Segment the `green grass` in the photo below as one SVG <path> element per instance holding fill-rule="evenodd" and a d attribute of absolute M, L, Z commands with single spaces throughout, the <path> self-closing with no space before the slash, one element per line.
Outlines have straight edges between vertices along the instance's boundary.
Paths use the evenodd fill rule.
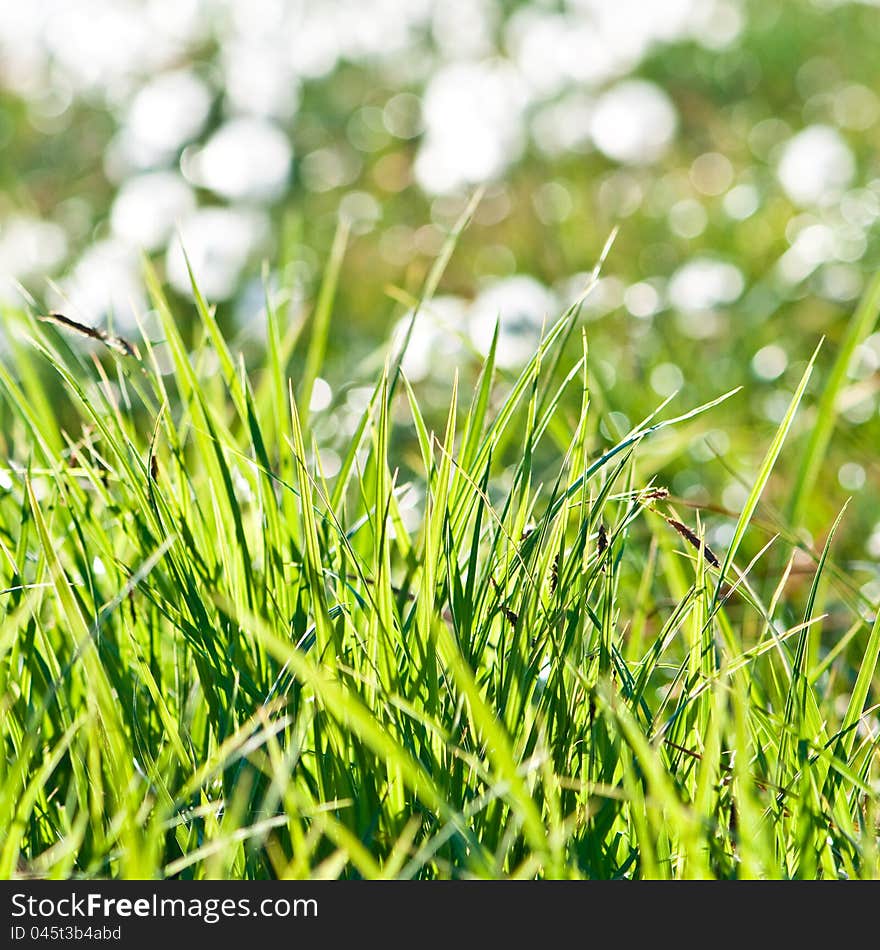
<path fill-rule="evenodd" d="M 269 306 L 265 362 L 247 371 L 196 288 L 197 340 L 186 344 L 154 273 L 146 274 L 173 368 L 161 374 L 154 339 L 138 340 L 139 356 L 128 356 L 11 309 L 3 317 L 14 358 L 0 369 L 0 444 L 8 464 L 0 499 L 0 827 L 0 876 L 244 878 L 289 877 L 877 878 L 876 666 L 880 644 L 878 613 L 834 563 L 834 524 L 816 551 L 797 532 L 831 435 L 841 361 L 820 401 L 820 424 L 801 448 L 792 526 L 769 538 L 753 522 L 758 511 L 781 524 L 768 491 L 818 371 L 814 356 L 759 464 L 725 552 L 707 547 L 699 512 L 683 506 L 665 490 L 661 462 L 714 426 L 743 393 L 723 394 L 701 407 L 664 404 L 631 431 L 607 438 L 590 397 L 591 363 L 577 305 L 549 326 L 539 350 L 516 378 L 495 369 L 493 355 L 455 382 L 444 419 L 432 418 L 390 354 L 336 476 L 325 478 L 308 403 L 323 364 L 346 241 L 339 231 L 306 344 Z M 846 345 L 871 328 L 877 293 L 871 289 Z M 454 234 L 422 294 L 427 308 L 453 244 Z M 808 593 L 789 581 L 808 562 Z"/>

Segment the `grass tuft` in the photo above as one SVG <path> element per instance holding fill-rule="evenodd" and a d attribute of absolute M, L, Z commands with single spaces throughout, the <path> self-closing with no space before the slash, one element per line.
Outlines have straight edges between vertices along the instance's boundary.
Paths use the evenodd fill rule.
<path fill-rule="evenodd" d="M 0 826 L 0 874 L 57 877 L 773 878 L 877 876 L 877 734 L 873 722 L 880 626 L 876 607 L 854 598 L 832 556 L 839 515 L 815 561 L 805 603 L 790 583 L 803 509 L 822 463 L 846 356 L 873 324 L 877 289 L 872 285 L 831 374 L 789 504 L 791 530 L 763 545 L 753 516 L 772 511 L 771 479 L 817 366 L 813 357 L 732 521 L 725 550 L 707 545 L 704 520 L 679 514 L 651 446 L 670 433 L 685 446 L 709 420 L 723 428 L 725 394 L 696 409 L 662 406 L 629 431 L 612 438 L 590 396 L 590 360 L 575 305 L 548 328 L 533 357 L 514 379 L 495 368 L 495 342 L 481 365 L 463 365 L 439 419 L 405 378 L 398 350 L 375 381 L 336 475 L 326 476 L 311 395 L 323 365 L 347 234 L 340 228 L 304 347 L 269 302 L 265 362 L 246 370 L 193 277 L 198 342 L 187 346 L 154 271 L 146 275 L 164 339 L 129 341 L 7 308 L 2 317 L 17 359 L 0 370 L 0 440 L 6 460 L 0 500 Z M 456 234 L 425 286 L 423 304 L 435 292 Z M 765 555 L 770 546 L 785 566 L 769 579 Z M 163 376 L 156 353 L 160 343 L 170 355 L 171 371 Z"/>

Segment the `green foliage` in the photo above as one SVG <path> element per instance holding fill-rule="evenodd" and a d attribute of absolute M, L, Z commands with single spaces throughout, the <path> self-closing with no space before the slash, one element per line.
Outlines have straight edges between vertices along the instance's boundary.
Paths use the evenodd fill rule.
<path fill-rule="evenodd" d="M 833 529 L 820 553 L 785 531 L 756 552 L 753 519 L 815 368 L 810 362 L 760 466 L 724 553 L 707 547 L 700 518 L 668 495 L 652 445 L 662 436 L 684 447 L 742 395 L 720 395 L 699 409 L 661 407 L 633 429 L 610 438 L 591 396 L 586 338 L 577 354 L 579 304 L 560 317 L 516 379 L 495 369 L 493 348 L 474 380 L 457 379 L 436 432 L 394 357 L 378 378 L 337 476 L 325 478 L 308 402 L 325 353 L 344 244 L 341 233 L 325 279 L 300 379 L 286 379 L 297 335 L 269 305 L 265 364 L 246 373 L 196 287 L 200 333 L 189 351 L 155 273 L 146 275 L 173 367 L 163 376 L 154 339 L 141 339 L 137 356 L 85 350 L 88 340 L 7 309 L 4 332 L 17 343 L 15 363 L 0 369 L 0 441 L 10 466 L 0 498 L 0 737 L 0 876 L 244 878 L 287 877 L 751 878 L 876 877 L 878 806 L 873 708 L 880 619 L 833 565 Z M 809 440 L 801 471 L 818 470 L 832 410 L 824 400 L 821 435 Z M 788 585 L 796 557 L 813 560 L 807 603 Z M 762 570 L 770 546 L 783 566 L 772 585 Z"/>

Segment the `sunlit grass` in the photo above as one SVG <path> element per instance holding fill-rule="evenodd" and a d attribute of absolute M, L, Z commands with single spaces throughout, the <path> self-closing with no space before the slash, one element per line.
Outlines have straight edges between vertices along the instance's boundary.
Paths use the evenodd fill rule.
<path fill-rule="evenodd" d="M 874 675 L 880 644 L 878 613 L 834 566 L 834 524 L 815 552 L 795 532 L 817 481 L 842 374 L 832 373 L 792 500 L 795 522 L 757 544 L 753 521 L 817 368 L 811 360 L 759 465 L 725 551 L 707 546 L 698 512 L 677 505 L 652 463 L 651 441 L 674 432 L 684 446 L 710 421 L 718 429 L 740 393 L 721 393 L 703 407 L 664 404 L 629 431 L 605 439 L 591 397 L 590 359 L 576 304 L 548 328 L 538 350 L 516 379 L 495 369 L 493 347 L 477 374 L 452 385 L 445 419 L 434 423 L 391 352 L 335 477 L 325 479 L 309 410 L 310 394 L 322 367 L 345 239 L 341 231 L 323 284 L 299 377 L 287 377 L 298 337 L 268 304 L 266 362 L 246 371 L 194 283 L 201 335 L 190 351 L 153 271 L 146 278 L 173 366 L 164 376 L 149 337 L 128 355 L 16 310 L 3 315 L 15 358 L 0 369 L 0 442 L 7 457 L 0 506 L 0 731 L 1 876 L 261 877 L 876 877 L 878 873 Z M 788 588 L 796 554 L 811 564 L 807 599 Z M 851 348 L 867 330 L 877 292 L 872 288 L 853 322 Z M 423 291 L 431 296 L 454 243 L 454 234 Z M 411 491 L 418 497 L 415 520 L 400 505 Z M 765 563 L 781 565 L 768 585 Z"/>

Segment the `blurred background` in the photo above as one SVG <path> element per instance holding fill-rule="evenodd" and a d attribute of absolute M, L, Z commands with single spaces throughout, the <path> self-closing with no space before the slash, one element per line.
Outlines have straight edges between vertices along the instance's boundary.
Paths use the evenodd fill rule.
<path fill-rule="evenodd" d="M 307 316 L 340 215 L 352 230 L 333 320 L 331 367 L 312 395 L 328 475 L 364 404 L 365 392 L 405 314 L 405 294 L 415 294 L 476 185 L 487 189 L 430 308 L 419 319 L 404 368 L 427 402 L 443 407 L 454 367 L 474 367 L 501 315 L 500 364 L 512 372 L 531 353 L 544 322 L 578 295 L 613 228 L 620 227 L 599 283 L 585 303 L 594 391 L 605 439 L 629 427 L 675 391 L 680 412 L 738 385 L 745 390 L 706 420 L 700 436 L 659 455 L 665 479 L 677 497 L 708 507 L 709 542 L 724 548 L 746 486 L 821 335 L 829 337 L 821 365 L 826 372 L 865 280 L 877 268 L 880 209 L 880 12 L 877 5 L 823 0 L 216 0 L 31 0 L 0 5 L 0 301 L 20 307 L 28 295 L 79 320 L 133 332 L 136 312 L 152 325 L 140 273 L 140 253 L 152 256 L 176 298 L 179 320 L 192 318 L 181 237 L 201 286 L 242 350 L 259 354 L 264 324 L 264 263 L 271 295 L 292 321 Z M 807 524 L 820 536 L 847 496 L 855 498 L 845 527 L 848 564 L 870 598 L 880 597 L 878 484 L 880 334 L 873 334 L 855 355 L 842 405 L 842 421 Z"/>

